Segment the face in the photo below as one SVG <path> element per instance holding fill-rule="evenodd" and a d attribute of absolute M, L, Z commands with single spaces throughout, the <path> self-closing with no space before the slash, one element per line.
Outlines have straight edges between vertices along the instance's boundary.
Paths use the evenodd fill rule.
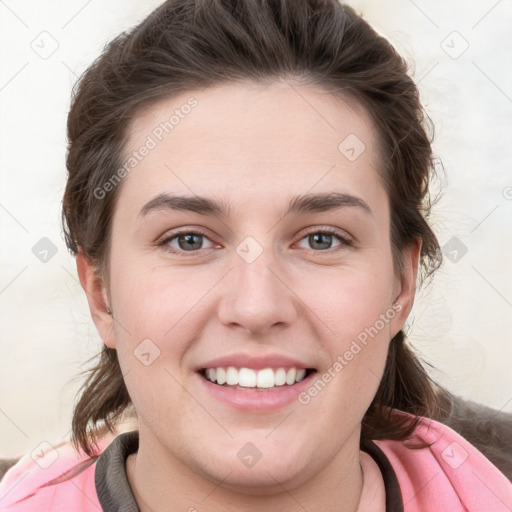
<path fill-rule="evenodd" d="M 104 342 L 118 353 L 125 381 L 139 417 L 141 446 L 167 465 L 234 488 L 256 488 L 305 482 L 351 450 L 359 449 L 360 423 L 378 387 L 391 337 L 401 328 L 412 305 L 418 248 L 404 252 L 404 276 L 394 275 L 391 247 L 389 202 L 379 175 L 381 164 L 377 147 L 377 133 L 367 114 L 353 102 L 344 101 L 316 88 L 277 82 L 270 85 L 233 84 L 189 92 L 152 105 L 133 120 L 126 149 L 127 159 L 138 152 L 122 184 L 113 220 L 109 298 L 103 289 L 100 296 L 112 307 L 115 321 L 98 308 L 91 311 Z M 81 279 L 87 273 L 80 262 Z"/>

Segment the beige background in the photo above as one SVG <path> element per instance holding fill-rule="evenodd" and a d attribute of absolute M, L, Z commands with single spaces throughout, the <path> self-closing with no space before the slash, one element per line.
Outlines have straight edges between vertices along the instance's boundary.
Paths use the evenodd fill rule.
<path fill-rule="evenodd" d="M 79 384 L 78 373 L 99 349 L 101 342 L 90 317 L 85 297 L 77 280 L 74 259 L 67 253 L 60 230 L 60 204 L 65 182 L 65 125 L 71 87 L 77 77 L 98 54 L 106 42 L 147 15 L 160 2 L 127 0 L 17 1 L 0 1 L 0 108 L 0 164 L 2 184 L 0 194 L 1 249 L 0 280 L 1 331 L 0 384 L 0 456 L 18 456 L 35 448 L 42 440 L 54 444 L 69 435 L 72 403 Z M 468 250 L 456 263 L 447 259 L 432 284 L 418 296 L 411 322 L 411 338 L 416 348 L 437 368 L 432 374 L 455 393 L 512 413 L 512 272 L 510 268 L 512 244 L 512 62 L 512 4 L 510 0 L 463 1 L 357 0 L 350 2 L 407 57 L 421 90 L 423 101 L 436 126 L 435 150 L 445 165 L 444 196 L 435 209 L 432 221 L 443 247 L 455 236 Z M 56 246 L 57 253 L 45 264 L 35 257 L 31 248 L 45 236 Z"/>

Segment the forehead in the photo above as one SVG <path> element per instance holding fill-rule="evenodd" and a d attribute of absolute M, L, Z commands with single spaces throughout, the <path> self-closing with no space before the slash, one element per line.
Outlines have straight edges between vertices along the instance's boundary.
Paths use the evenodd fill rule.
<path fill-rule="evenodd" d="M 161 100 L 138 113 L 130 125 L 128 141 L 125 147 L 125 160 L 145 146 L 149 148 L 132 169 L 125 179 L 123 194 L 137 203 L 137 197 L 151 198 L 159 192 L 174 190 L 191 194 L 216 191 L 226 194 L 246 191 L 238 196 L 242 203 L 247 200 L 254 202 L 273 193 L 303 194 L 308 191 L 324 192 L 342 186 L 349 192 L 358 189 L 369 193 L 381 187 L 378 170 L 379 162 L 375 129 L 367 113 L 355 102 L 335 96 L 320 88 L 280 81 L 269 84 L 261 84 L 250 82 L 224 84 L 200 90 L 193 90 Z"/>

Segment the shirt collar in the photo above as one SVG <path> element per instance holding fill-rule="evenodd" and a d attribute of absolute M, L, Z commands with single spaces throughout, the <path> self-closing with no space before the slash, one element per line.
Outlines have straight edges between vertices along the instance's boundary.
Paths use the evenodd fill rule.
<path fill-rule="evenodd" d="M 140 512 L 129 484 L 126 472 L 126 460 L 128 456 L 138 450 L 139 438 L 139 432 L 136 430 L 119 434 L 100 455 L 96 462 L 95 475 L 95 486 L 99 501 L 104 511 L 113 512 Z"/>
<path fill-rule="evenodd" d="M 138 450 L 139 440 L 139 434 L 138 430 L 120 433 L 109 445 L 96 460 L 95 477 L 95 486 L 99 501 L 104 511 L 113 512 L 140 512 L 129 484 L 126 472 L 126 461 L 127 457 Z M 370 441 L 363 444 L 361 449 L 370 455 L 378 465 L 384 480 L 386 496 L 386 512 L 403 512 L 403 501 L 396 475 L 389 461 L 382 450 L 374 442 Z"/>

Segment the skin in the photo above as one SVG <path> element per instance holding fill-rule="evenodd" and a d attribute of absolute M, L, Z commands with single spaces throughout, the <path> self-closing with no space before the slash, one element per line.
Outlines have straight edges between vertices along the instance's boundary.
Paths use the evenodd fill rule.
<path fill-rule="evenodd" d="M 390 239 L 390 216 L 388 198 L 379 175 L 380 164 L 376 130 L 368 115 L 354 101 L 338 99 L 315 86 L 278 81 L 268 85 L 250 83 L 226 84 L 165 99 L 138 114 L 131 125 L 126 154 L 139 148 L 157 125 L 194 95 L 199 104 L 125 177 L 113 218 L 110 280 L 107 287 L 98 280 L 87 257 L 77 256 L 78 273 L 87 296 L 93 319 L 105 345 L 117 350 L 125 381 L 139 416 L 140 451 L 127 459 L 128 478 L 141 510 L 255 511 L 327 511 L 382 510 L 384 497 L 382 478 L 374 463 L 359 452 L 360 423 L 378 388 L 390 340 L 403 327 L 413 303 L 421 241 L 403 250 L 403 275 L 394 273 Z M 369 342 L 308 404 L 294 403 L 271 413 L 240 412 L 212 398 L 204 389 L 194 368 L 218 356 L 242 351 L 254 354 L 280 353 L 297 358 L 324 374 L 364 329 L 373 325 L 397 300 L 402 307 Z M 161 211 L 138 217 L 142 206 L 160 192 L 206 196 L 231 203 L 232 216 L 226 220 L 191 212 Z M 332 191 L 345 192 L 364 199 L 373 213 L 351 206 L 324 212 L 281 216 L 293 195 Z M 198 255 L 189 255 L 175 240 L 166 244 L 181 253 L 172 255 L 157 243 L 178 228 L 207 231 Z M 349 248 L 333 236 L 330 248 L 322 250 L 308 236 L 329 226 L 355 241 Z M 367 149 L 352 162 L 337 147 L 349 134 L 356 134 Z M 249 235 L 261 246 L 263 253 L 250 264 L 236 253 L 237 246 Z M 161 354 L 147 367 L 133 353 L 142 340 L 150 338 Z M 263 455 L 251 469 L 241 463 L 236 453 L 250 441 Z M 108 304 L 114 312 L 113 317 L 104 312 Z"/>

